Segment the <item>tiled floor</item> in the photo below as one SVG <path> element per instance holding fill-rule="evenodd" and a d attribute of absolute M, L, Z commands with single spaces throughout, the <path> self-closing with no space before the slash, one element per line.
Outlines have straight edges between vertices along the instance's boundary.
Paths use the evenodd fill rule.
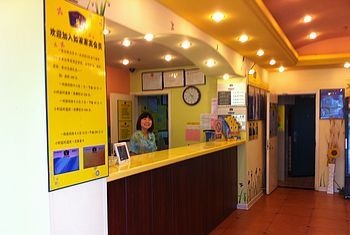
<path fill-rule="evenodd" d="M 268 196 L 264 195 L 261 199 L 248 210 L 236 210 L 213 231 L 210 235 L 300 235 L 350 235 L 350 200 L 346 200 L 338 194 L 330 195 L 325 192 L 320 192 L 312 190 L 295 189 L 287 188 L 277 188 L 273 193 Z"/>
<path fill-rule="evenodd" d="M 314 189 L 315 182 L 314 181 L 314 177 L 285 177 L 284 181 L 279 181 L 278 184 L 279 186 L 297 188 L 310 189 Z"/>

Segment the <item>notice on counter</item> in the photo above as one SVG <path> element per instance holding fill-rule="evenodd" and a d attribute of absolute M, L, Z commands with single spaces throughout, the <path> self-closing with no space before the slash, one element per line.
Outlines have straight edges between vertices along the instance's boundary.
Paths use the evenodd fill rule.
<path fill-rule="evenodd" d="M 200 129 L 204 130 L 208 130 L 212 129 L 211 120 L 211 115 L 209 114 L 200 114 Z"/>
<path fill-rule="evenodd" d="M 235 83 L 234 87 L 231 90 L 231 105 L 234 106 L 246 106 L 246 84 L 244 83 Z"/>
<path fill-rule="evenodd" d="M 217 88 L 218 90 L 218 105 L 242 106 L 246 106 L 246 91 L 247 93 L 246 83 L 245 79 L 235 79 L 228 81 L 224 81 L 218 80 Z"/>
<path fill-rule="evenodd" d="M 187 123 L 185 131 L 185 140 L 188 141 L 195 142 L 199 142 L 200 140 L 201 133 L 199 124 L 195 123 Z"/>
<path fill-rule="evenodd" d="M 104 18 L 78 6 L 63 0 L 45 1 L 46 77 L 47 121 L 48 133 L 49 191 L 55 190 L 92 180 L 108 176 L 107 126 L 106 93 L 105 50 L 103 30 L 104 26 Z"/>

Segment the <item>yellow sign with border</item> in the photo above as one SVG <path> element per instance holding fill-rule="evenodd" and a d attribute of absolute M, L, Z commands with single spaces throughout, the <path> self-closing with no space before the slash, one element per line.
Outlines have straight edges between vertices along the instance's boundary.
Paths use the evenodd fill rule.
<path fill-rule="evenodd" d="M 103 32 L 104 26 L 104 18 L 69 2 L 63 0 L 45 1 L 46 72 L 47 125 L 49 169 L 49 191 L 55 190 L 92 180 L 108 176 L 107 118 L 106 101 L 105 45 Z"/>

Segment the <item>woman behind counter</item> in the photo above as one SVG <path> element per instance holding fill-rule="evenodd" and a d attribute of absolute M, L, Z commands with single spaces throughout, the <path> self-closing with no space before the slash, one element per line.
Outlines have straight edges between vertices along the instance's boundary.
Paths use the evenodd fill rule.
<path fill-rule="evenodd" d="M 155 140 L 155 136 L 153 132 L 154 127 L 152 115 L 148 112 L 143 112 L 138 118 L 136 126 L 136 132 L 134 132 L 130 140 L 130 151 L 132 155 L 135 154 L 139 154 L 156 151 L 157 149 L 156 141 Z"/>

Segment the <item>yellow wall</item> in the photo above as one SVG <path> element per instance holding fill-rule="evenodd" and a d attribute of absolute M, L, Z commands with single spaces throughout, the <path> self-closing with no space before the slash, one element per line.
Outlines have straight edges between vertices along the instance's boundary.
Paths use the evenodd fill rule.
<path fill-rule="evenodd" d="M 201 97 L 200 101 L 197 105 L 191 106 L 187 105 L 183 102 L 182 95 L 183 91 L 185 87 L 163 89 L 170 92 L 170 102 L 169 107 L 171 108 L 170 112 L 169 120 L 171 127 L 170 140 L 171 138 L 171 147 L 175 147 L 182 146 L 189 144 L 194 143 L 185 141 L 185 128 L 188 123 L 200 123 L 200 114 L 206 113 L 210 113 L 211 109 L 211 104 L 212 98 L 217 97 L 216 90 L 217 92 L 216 77 L 206 77 L 206 85 L 197 85 L 201 92 Z M 142 92 L 141 75 L 142 71 L 138 71 L 131 74 L 131 81 L 130 83 L 131 87 L 130 89 L 131 93 L 138 93 Z M 205 140 L 203 133 L 201 131 L 201 141 Z M 157 71 L 162 71 L 160 70 L 154 70 Z"/>
<path fill-rule="evenodd" d="M 275 72 L 269 74 L 269 87 L 270 91 L 279 94 L 287 93 L 288 94 L 307 92 L 315 92 L 321 89 L 328 88 L 335 88 L 346 87 L 346 81 L 350 79 L 350 70 L 342 69 L 318 69 L 316 70 L 305 70 L 287 71 L 283 73 Z"/>

